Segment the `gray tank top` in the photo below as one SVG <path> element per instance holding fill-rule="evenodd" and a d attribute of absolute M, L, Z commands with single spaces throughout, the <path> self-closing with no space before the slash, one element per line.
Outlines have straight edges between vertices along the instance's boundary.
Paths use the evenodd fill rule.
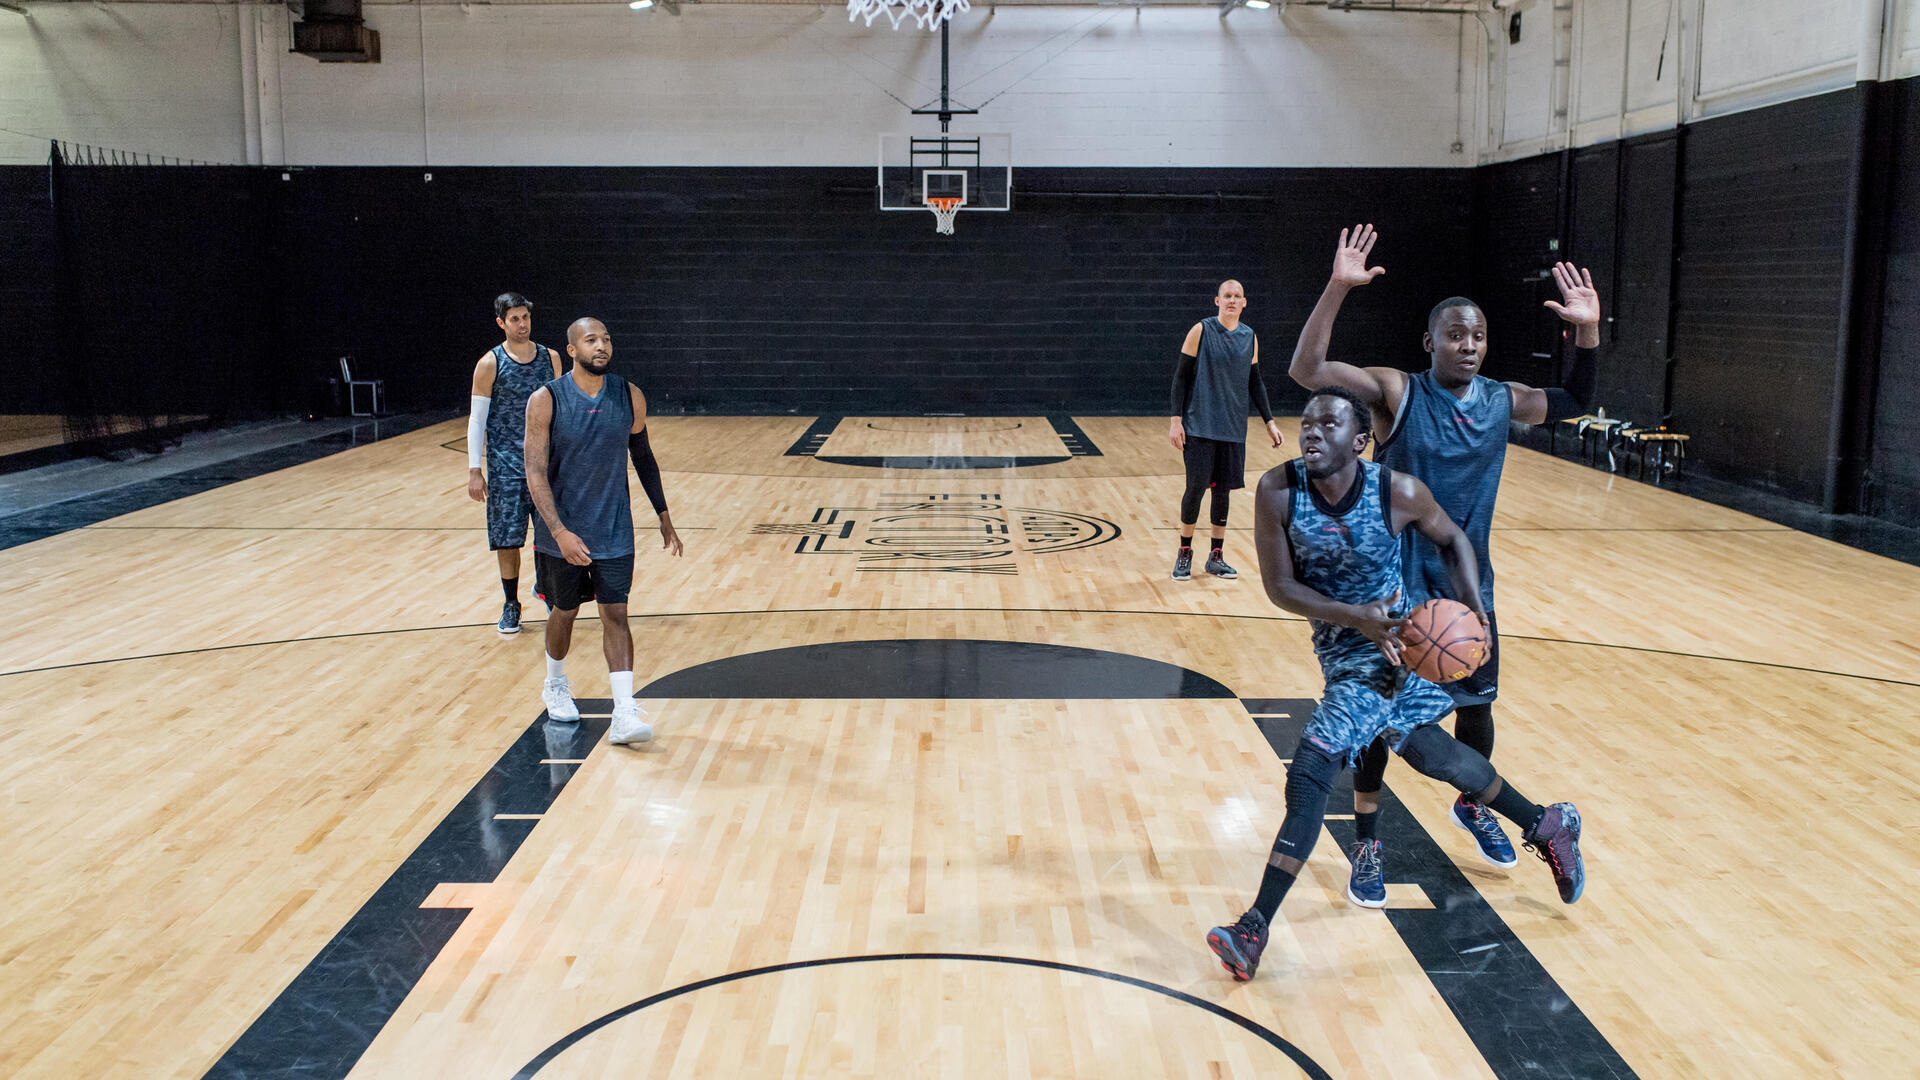
<path fill-rule="evenodd" d="M 607 374 L 598 397 L 588 397 L 568 375 L 544 383 L 554 400 L 549 442 L 547 475 L 562 524 L 585 541 L 594 559 L 608 559 L 632 555 L 635 549 L 627 480 L 628 440 L 634 417 L 628 385 L 619 375 Z M 542 516 L 534 514 L 535 550 L 557 558 L 562 554 Z"/>
<path fill-rule="evenodd" d="M 515 360 L 502 344 L 493 348 L 496 370 L 486 428 L 485 442 L 488 477 L 524 478 L 524 439 L 527 401 L 533 392 L 553 377 L 552 355 L 544 346 L 536 343 L 536 358 L 525 365 Z"/>
<path fill-rule="evenodd" d="M 1215 316 L 1202 321 L 1193 389 L 1183 424 L 1186 434 L 1219 441 L 1245 443 L 1250 405 L 1249 379 L 1256 339 L 1253 330 L 1242 321 L 1233 331 L 1226 330 Z"/>
<path fill-rule="evenodd" d="M 1469 538 L 1476 554 L 1483 606 L 1490 612 L 1494 610 L 1494 576 L 1489 557 L 1490 528 L 1503 467 L 1511 415 L 1511 393 L 1504 382 L 1476 375 L 1464 399 L 1457 398 L 1435 382 L 1429 370 L 1409 375 L 1407 395 L 1397 415 L 1396 425 L 1374 456 L 1393 469 L 1413 475 L 1426 484 L 1441 507 Z M 1441 553 L 1414 528 L 1402 533 L 1408 602 L 1414 604 L 1451 594 L 1450 579 Z"/>

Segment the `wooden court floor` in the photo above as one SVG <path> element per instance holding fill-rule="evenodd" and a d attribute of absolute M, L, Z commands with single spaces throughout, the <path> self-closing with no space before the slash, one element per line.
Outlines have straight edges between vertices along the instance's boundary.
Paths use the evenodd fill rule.
<path fill-rule="evenodd" d="M 1912 1077 L 1920 982 L 1920 773 L 1912 705 L 1920 678 L 1920 570 L 1518 447 L 1510 452 L 1494 545 L 1504 654 L 1496 763 L 1535 799 L 1577 801 L 1586 819 L 1587 896 L 1566 908 L 1531 857 L 1510 872 L 1484 867 L 1444 817 L 1450 793 L 1397 764 L 1389 773 L 1389 910 L 1349 907 L 1336 817 L 1285 908 L 1258 979 L 1233 984 L 1201 941 L 1248 904 L 1283 808 L 1282 736 L 1319 690 L 1305 625 L 1265 601 L 1250 548 L 1250 500 L 1237 499 L 1227 553 L 1242 579 L 1169 581 L 1180 466 L 1158 419 L 657 418 L 653 435 L 688 558 L 661 557 L 637 486 L 636 673 L 660 734 L 642 750 L 606 746 L 599 623 L 583 617 L 568 669 L 588 715 L 584 737 L 541 724 L 539 606 L 518 638 L 494 633 L 499 598 L 478 506 L 464 497 L 463 423 L 453 421 L 2 552 L 8 616 L 0 641 L 6 880 L 0 914 L 1 1076 L 28 1078 L 342 1075 L 287 1049 L 316 1040 L 357 1077 L 1114 1077 Z M 1251 431 L 1248 479 L 1282 459 Z"/>

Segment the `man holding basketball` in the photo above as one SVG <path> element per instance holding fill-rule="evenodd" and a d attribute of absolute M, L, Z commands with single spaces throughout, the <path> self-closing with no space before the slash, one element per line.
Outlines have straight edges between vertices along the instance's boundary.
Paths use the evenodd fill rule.
<path fill-rule="evenodd" d="M 1254 904 L 1234 925 L 1211 929 L 1207 944 L 1238 981 L 1252 978 L 1268 938 L 1268 926 L 1322 831 L 1326 803 L 1334 778 L 1378 738 L 1421 773 L 1447 783 L 1524 828 L 1526 840 L 1546 853 L 1563 902 L 1578 901 L 1584 886 L 1579 813 L 1570 802 L 1544 807 L 1527 800 L 1479 754 L 1444 732 L 1437 723 L 1455 707 L 1447 691 L 1401 667 L 1402 532 L 1417 531 L 1442 554 L 1454 594 L 1484 620 L 1475 553 L 1468 539 L 1418 479 L 1359 458 L 1370 437 L 1369 408 L 1350 391 L 1335 386 L 1313 392 L 1301 420 L 1300 457 L 1264 474 L 1255 493 L 1255 547 L 1268 596 L 1279 607 L 1308 619 L 1326 687 L 1288 766 L 1285 815 Z"/>
<path fill-rule="evenodd" d="M 1593 396 L 1601 304 L 1590 273 L 1565 262 L 1552 269 L 1563 300 L 1546 305 L 1574 328 L 1575 354 L 1564 388 L 1539 389 L 1515 382 L 1500 382 L 1480 374 L 1487 351 L 1487 322 L 1479 306 L 1461 296 L 1442 300 L 1430 313 L 1422 348 L 1430 355 L 1429 370 L 1409 374 L 1393 367 L 1361 367 L 1327 360 L 1333 324 L 1346 294 L 1386 271 L 1366 263 L 1378 236 L 1368 224 L 1341 233 L 1331 278 L 1302 332 L 1289 371 L 1308 390 L 1338 386 L 1352 392 L 1369 407 L 1375 427 L 1385 433 L 1375 459 L 1423 481 L 1469 539 L 1478 557 L 1479 593 L 1489 617 L 1490 657 L 1476 673 L 1446 687 L 1458 707 L 1455 732 L 1459 740 L 1489 759 L 1495 743 L 1491 704 L 1497 696 L 1499 649 L 1488 541 L 1511 421 L 1532 425 L 1584 415 Z M 1367 748 L 1354 778 L 1356 837 L 1348 898 L 1365 907 L 1385 905 L 1385 879 L 1381 847 L 1376 837 L 1379 795 L 1389 750 L 1382 744 Z M 1493 815 L 1469 796 L 1454 801 L 1448 818 L 1473 837 L 1482 859 L 1503 869 L 1518 862 L 1513 846 Z M 1409 532 L 1404 553 L 1408 602 L 1416 604 L 1442 594 L 1449 581 L 1442 554 L 1422 537 Z"/>

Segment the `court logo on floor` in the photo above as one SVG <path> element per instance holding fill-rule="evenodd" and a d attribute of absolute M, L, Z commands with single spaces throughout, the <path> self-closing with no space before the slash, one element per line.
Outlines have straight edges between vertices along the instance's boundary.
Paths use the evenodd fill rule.
<path fill-rule="evenodd" d="M 764 523 L 754 526 L 752 534 L 798 537 L 795 554 L 854 556 L 858 572 L 923 572 L 1016 575 L 1021 554 L 1054 554 L 1092 547 L 1118 538 L 1121 528 L 1105 519 L 1063 510 L 1008 506 L 997 493 L 913 493 L 881 496 L 872 507 L 819 507 L 805 523 Z"/>

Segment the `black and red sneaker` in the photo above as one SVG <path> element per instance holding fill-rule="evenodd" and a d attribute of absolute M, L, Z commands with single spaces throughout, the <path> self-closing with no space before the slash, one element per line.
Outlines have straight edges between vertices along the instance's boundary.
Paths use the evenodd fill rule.
<path fill-rule="evenodd" d="M 1268 921 L 1257 909 L 1250 909 L 1231 927 L 1215 927 L 1207 934 L 1207 944 L 1237 981 L 1249 981 L 1254 975 L 1268 941 Z"/>
<path fill-rule="evenodd" d="M 1584 890 L 1584 865 L 1578 844 L 1581 831 L 1581 818 L 1573 803 L 1562 802 L 1548 806 L 1541 821 L 1523 835 L 1524 845 L 1549 865 L 1563 902 L 1571 904 L 1579 900 Z"/>

